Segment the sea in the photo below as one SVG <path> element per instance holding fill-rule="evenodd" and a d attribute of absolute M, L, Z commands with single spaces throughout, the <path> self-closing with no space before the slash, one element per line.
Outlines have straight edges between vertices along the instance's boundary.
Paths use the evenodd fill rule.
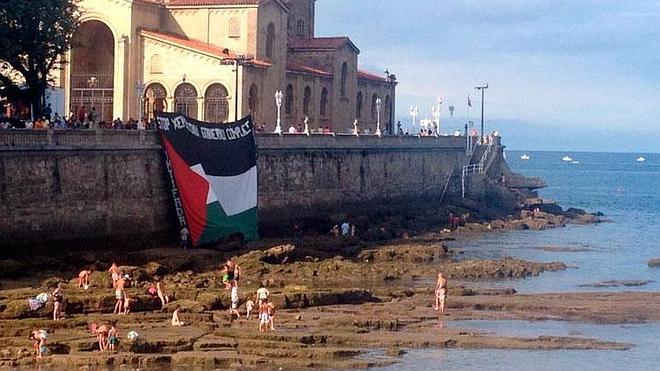
<path fill-rule="evenodd" d="M 549 185 L 538 192 L 543 198 L 555 201 L 565 208 L 576 207 L 591 212 L 601 212 L 606 222 L 590 225 L 576 225 L 540 231 L 504 231 L 453 241 L 449 247 L 463 250 L 466 257 L 485 258 L 498 258 L 509 256 L 526 260 L 548 262 L 557 261 L 566 263 L 570 268 L 563 271 L 542 273 L 539 277 L 488 282 L 462 282 L 462 284 L 486 287 L 512 287 L 521 293 L 620 291 L 660 291 L 660 267 L 648 267 L 647 260 L 660 257 L 660 154 L 646 153 L 543 152 L 506 151 L 507 161 L 512 170 L 522 175 L 540 177 Z M 398 364 L 383 370 L 660 370 L 660 323 L 609 325 L 560 321 L 447 321 L 444 326 L 469 329 L 506 336 L 536 337 L 543 335 L 578 336 L 635 344 L 630 350 L 602 351 L 583 350 L 557 351 L 444 349 L 410 350 Z M 525 153 L 530 160 L 520 159 Z M 571 161 L 563 160 L 567 155 Z"/>

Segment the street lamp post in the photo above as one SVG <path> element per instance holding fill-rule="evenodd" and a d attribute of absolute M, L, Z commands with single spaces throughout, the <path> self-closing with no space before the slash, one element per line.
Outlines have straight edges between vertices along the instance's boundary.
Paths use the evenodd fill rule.
<path fill-rule="evenodd" d="M 440 124 L 441 106 L 443 102 L 443 101 L 442 97 L 438 96 L 436 102 L 436 106 L 435 104 L 432 108 L 432 113 L 434 117 L 437 126 L 436 129 L 435 135 L 438 136 L 440 135 Z"/>
<path fill-rule="evenodd" d="M 274 133 L 282 135 L 281 120 L 281 110 L 282 100 L 284 95 L 281 90 L 277 90 L 275 94 L 275 100 L 277 107 L 277 112 L 276 127 Z"/>
<path fill-rule="evenodd" d="M 138 119 L 143 122 L 143 116 L 144 114 L 142 101 L 143 103 L 143 97 L 146 87 L 146 86 L 142 80 L 137 80 L 135 86 L 137 98 L 138 106 L 138 112 L 139 114 Z"/>
<path fill-rule="evenodd" d="M 412 118 L 413 128 L 415 128 L 416 124 L 416 118 L 419 112 L 418 108 L 416 105 L 415 107 L 411 106 L 410 109 L 410 114 Z"/>
<path fill-rule="evenodd" d="M 389 84 L 390 94 L 389 106 L 385 108 L 389 110 L 389 119 L 388 117 L 389 122 L 387 127 L 387 131 L 391 136 L 394 132 L 394 108 L 395 96 L 396 76 L 395 74 L 390 73 L 389 69 L 386 69 L 384 72 L 386 76 L 386 80 L 387 80 Z"/>
<path fill-rule="evenodd" d="M 377 118 L 376 135 L 381 136 L 380 121 L 380 113 L 382 105 L 382 102 L 380 98 L 377 98 L 376 101 Z"/>
<path fill-rule="evenodd" d="M 484 142 L 484 98 L 485 90 L 489 87 L 488 83 L 484 83 L 486 84 L 480 85 L 475 87 L 476 90 L 480 90 L 481 92 L 482 97 L 481 102 L 481 144 L 485 143 Z"/>

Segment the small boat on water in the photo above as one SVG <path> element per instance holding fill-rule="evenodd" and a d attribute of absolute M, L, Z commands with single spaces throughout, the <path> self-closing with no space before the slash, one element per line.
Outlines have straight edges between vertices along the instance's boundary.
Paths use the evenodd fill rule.
<path fill-rule="evenodd" d="M 562 159 L 562 161 L 568 162 L 572 162 L 574 160 L 569 156 L 564 156 Z"/>
<path fill-rule="evenodd" d="M 636 161 L 638 162 L 642 162 L 646 161 L 645 157 L 641 156 L 637 158 Z"/>
<path fill-rule="evenodd" d="M 530 156 L 526 154 L 524 154 L 519 158 L 522 160 L 529 160 L 530 158 Z"/>
<path fill-rule="evenodd" d="M 580 164 L 580 161 L 571 161 L 572 164 Z"/>

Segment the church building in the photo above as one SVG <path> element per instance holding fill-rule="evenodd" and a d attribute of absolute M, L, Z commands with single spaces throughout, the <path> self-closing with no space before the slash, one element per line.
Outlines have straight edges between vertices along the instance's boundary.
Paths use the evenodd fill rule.
<path fill-rule="evenodd" d="M 74 35 L 73 46 L 57 79 L 64 94 L 64 106 L 69 113 L 94 108 L 100 120 L 110 122 L 115 118 L 153 117 L 155 111 L 177 111 L 199 120 L 219 123 L 230 121 L 251 114 L 257 124 L 265 123 L 266 131 L 274 131 L 277 116 L 276 91 L 282 91 L 281 110 L 282 129 L 303 124 L 306 117 L 312 130 L 328 127 L 335 132 L 350 132 L 356 119 L 361 131 L 368 128 L 373 132 L 379 119 L 382 130 L 393 131 L 396 79 L 390 73 L 361 71 L 358 67 L 359 48 L 347 37 L 316 37 L 314 33 L 315 19 L 315 0 L 82 0 L 80 4 L 82 12 L 81 25 Z"/>

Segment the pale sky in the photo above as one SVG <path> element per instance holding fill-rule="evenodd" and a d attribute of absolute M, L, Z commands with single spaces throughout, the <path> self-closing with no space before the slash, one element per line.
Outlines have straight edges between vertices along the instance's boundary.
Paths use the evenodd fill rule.
<path fill-rule="evenodd" d="M 547 1 L 525 0 L 317 0 L 316 36 L 349 36 L 361 51 L 359 59 L 361 69 L 382 73 L 387 67 L 399 80 L 397 92 L 397 117 L 407 124 L 410 120 L 409 109 L 410 105 L 419 105 L 420 117 L 430 117 L 431 106 L 437 94 L 444 97 L 443 118 L 447 130 L 462 127 L 467 115 L 467 94 L 473 102 L 472 119 L 478 122 L 480 100 L 473 86 L 486 81 L 490 86 L 486 93 L 486 131 L 497 130 L 504 136 L 510 134 L 509 146 L 514 149 L 552 149 L 660 152 L 660 1 L 636 0 L 569 0 Z M 453 119 L 449 117 L 448 105 L 456 106 Z"/>

